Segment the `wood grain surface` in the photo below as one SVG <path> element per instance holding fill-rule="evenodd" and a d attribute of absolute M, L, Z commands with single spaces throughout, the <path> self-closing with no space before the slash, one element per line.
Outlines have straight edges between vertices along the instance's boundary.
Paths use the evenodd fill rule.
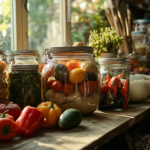
<path fill-rule="evenodd" d="M 79 126 L 73 129 L 69 130 L 62 130 L 58 128 L 52 129 L 42 129 L 35 135 L 29 138 L 22 138 L 16 137 L 13 141 L 5 143 L 0 143 L 0 150 L 28 150 L 32 149 L 37 150 L 82 150 L 80 149 L 87 150 L 93 150 L 97 148 L 106 142 L 107 142 L 116 136 L 122 133 L 143 119 L 150 114 L 150 99 L 140 104 L 130 104 L 127 109 L 123 110 L 99 111 L 100 110 L 95 111 L 92 115 L 84 117 L 83 120 Z"/>

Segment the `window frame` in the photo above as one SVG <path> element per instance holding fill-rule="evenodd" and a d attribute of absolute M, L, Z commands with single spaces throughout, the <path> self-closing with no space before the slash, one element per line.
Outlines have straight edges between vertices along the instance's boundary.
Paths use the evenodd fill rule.
<path fill-rule="evenodd" d="M 28 14 L 25 8 L 24 7 L 24 1 L 22 0 L 11 0 L 11 15 L 13 19 L 12 20 L 12 29 L 13 27 L 12 34 L 13 35 L 11 38 L 12 42 L 12 46 L 14 50 L 21 50 L 25 49 L 27 50 L 29 49 L 28 34 Z M 61 44 L 63 46 L 68 45 L 72 45 L 71 36 L 71 21 L 68 21 L 67 18 L 68 9 L 66 8 L 70 7 L 67 5 L 69 0 L 61 0 L 60 3 L 60 11 L 61 11 L 60 15 L 61 21 L 60 19 L 61 27 L 61 32 L 62 30 L 61 39 L 62 39 Z M 70 11 L 69 13 L 71 13 Z"/>

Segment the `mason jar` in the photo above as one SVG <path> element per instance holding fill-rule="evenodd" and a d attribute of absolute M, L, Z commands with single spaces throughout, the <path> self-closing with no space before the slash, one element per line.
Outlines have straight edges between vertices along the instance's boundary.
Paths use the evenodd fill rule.
<path fill-rule="evenodd" d="M 8 85 L 5 78 L 6 73 L 3 73 L 1 70 L 0 73 L 0 104 L 5 103 L 5 105 L 8 100 Z"/>
<path fill-rule="evenodd" d="M 38 73 L 39 65 L 11 65 L 11 71 L 9 75 L 8 85 L 9 97 L 9 101 L 13 101 L 13 102 L 18 104 L 22 109 L 26 106 L 29 105 L 35 107 L 40 103 L 41 103 L 41 76 L 39 72 Z"/>
<path fill-rule="evenodd" d="M 128 64 L 126 64 L 126 59 L 120 58 L 98 58 L 98 62 L 100 66 L 100 70 L 101 76 L 100 80 L 101 94 L 101 101 L 99 107 L 100 110 L 107 109 L 126 108 L 128 104 L 129 100 L 129 79 L 130 71 L 128 68 Z"/>
<path fill-rule="evenodd" d="M 0 51 L 0 72 L 3 71 L 1 72 L 6 73 L 6 76 L 4 77 L 8 78 L 8 74 L 10 71 L 9 64 L 6 59 L 7 59 L 7 56 L 5 51 L 1 50 Z"/>
<path fill-rule="evenodd" d="M 44 67 L 42 73 L 42 96 L 45 101 L 49 101 L 51 100 L 60 107 L 63 111 L 69 108 L 74 108 L 79 110 L 83 114 L 89 114 L 95 111 L 99 104 L 100 98 L 100 92 L 99 69 L 94 60 L 93 55 L 93 48 L 91 47 L 52 47 L 49 52 L 52 58 Z"/>

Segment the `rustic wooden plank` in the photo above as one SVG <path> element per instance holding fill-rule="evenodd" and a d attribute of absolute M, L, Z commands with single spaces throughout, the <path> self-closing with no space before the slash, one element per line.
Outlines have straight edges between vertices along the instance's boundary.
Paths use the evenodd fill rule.
<path fill-rule="evenodd" d="M 150 114 L 150 99 L 149 99 L 143 103 L 135 104 L 130 104 L 127 109 L 119 111 L 113 110 L 106 111 L 102 112 L 103 111 L 97 111 L 90 116 L 84 117 L 82 123 L 77 127 L 73 129 L 64 131 L 58 128 L 54 129 L 48 130 L 41 129 L 37 134 L 30 138 L 20 138 L 16 137 L 13 141 L 6 144 L 7 143 L 0 143 L 0 149 L 3 150 L 17 150 L 21 149 L 23 150 L 27 149 L 48 150 L 50 149 L 55 150 L 78 150 L 82 149 L 87 150 L 91 150 L 96 148 L 107 142 L 116 136 L 120 134 L 140 121 Z"/>
<path fill-rule="evenodd" d="M 39 134 L 39 135 L 32 139 L 16 139 L 11 142 L 7 143 L 7 145 L 2 143 L 1 145 L 1 149 L 4 150 L 14 149 L 16 150 L 23 149 L 21 150 L 34 148 L 35 149 L 40 150 L 44 149 L 45 150 L 49 149 L 60 150 L 66 150 L 85 149 L 89 147 L 89 146 L 94 147 L 96 147 L 102 144 L 101 141 L 106 142 L 106 140 L 110 140 L 111 139 L 115 136 L 121 133 L 122 131 L 127 129 L 127 122 L 131 120 L 131 118 L 129 117 L 122 117 L 113 115 L 103 114 L 99 112 L 101 111 L 96 111 L 93 115 L 85 117 L 84 117 L 82 122 L 79 127 L 69 130 L 54 129 L 52 130 L 41 130 Z M 113 130 L 120 126 L 121 127 L 117 132 L 113 132 Z M 110 138 L 106 138 L 108 137 L 104 135 L 108 133 L 110 134 Z M 98 141 L 104 136 L 105 139 Z"/>

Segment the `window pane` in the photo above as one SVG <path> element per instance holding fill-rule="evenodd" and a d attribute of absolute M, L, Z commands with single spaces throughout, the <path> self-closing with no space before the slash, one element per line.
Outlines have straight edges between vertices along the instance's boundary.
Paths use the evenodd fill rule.
<path fill-rule="evenodd" d="M 79 41 L 83 41 L 87 44 L 88 44 L 88 40 L 89 34 L 91 30 L 97 30 L 101 27 L 103 27 L 107 25 L 106 17 L 104 12 L 102 9 L 102 4 L 104 0 L 72 0 L 71 7 L 72 11 L 71 16 L 71 20 L 72 32 L 71 30 L 72 37 L 72 41 L 73 43 Z"/>
<path fill-rule="evenodd" d="M 44 49 L 49 48 L 53 46 L 61 46 L 61 40 L 62 36 L 61 29 L 61 19 L 60 17 L 61 13 L 61 8 L 60 1 L 58 0 L 28 0 L 28 6 L 29 10 L 28 19 L 28 27 L 29 43 L 29 47 L 30 51 L 32 49 L 39 50 L 41 56 L 43 53 Z"/>
<path fill-rule="evenodd" d="M 9 50 L 10 52 L 11 48 L 11 7 L 10 0 L 0 0 L 0 50 Z"/>

